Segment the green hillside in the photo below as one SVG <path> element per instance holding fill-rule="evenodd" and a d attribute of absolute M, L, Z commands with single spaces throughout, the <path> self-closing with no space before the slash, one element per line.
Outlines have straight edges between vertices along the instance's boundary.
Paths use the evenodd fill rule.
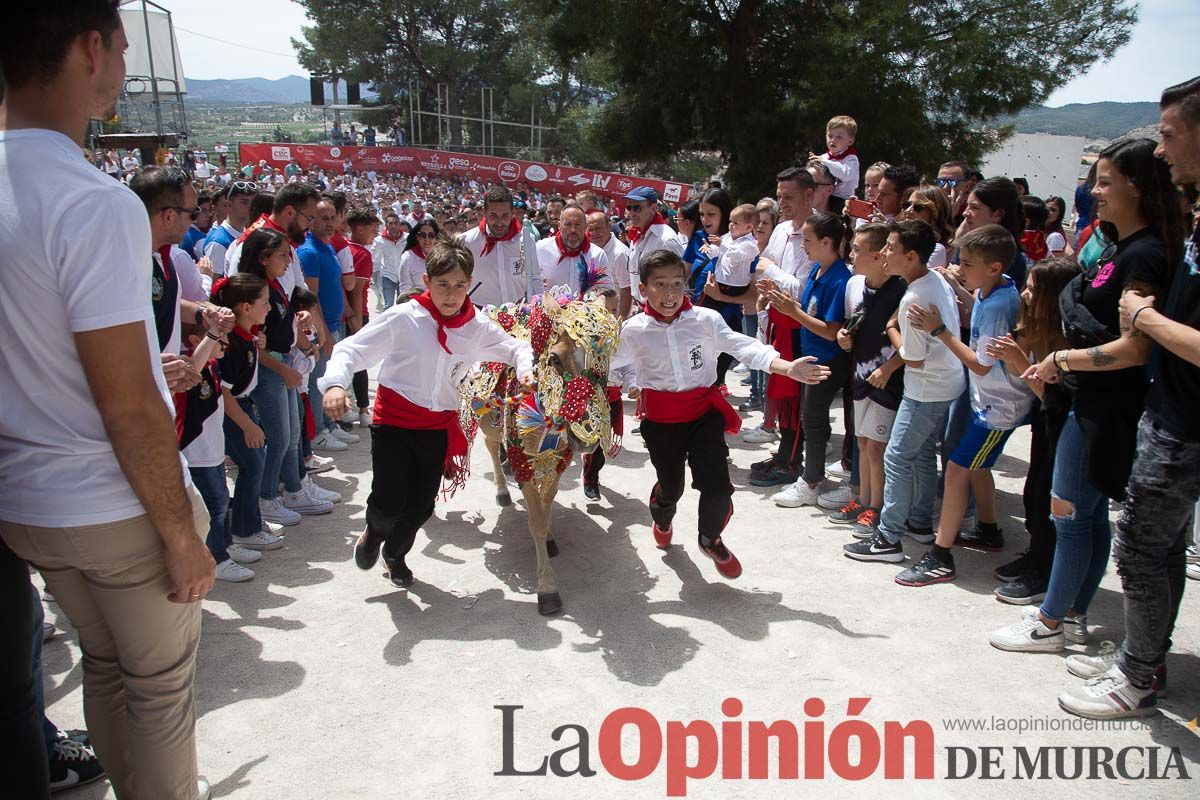
<path fill-rule="evenodd" d="M 1040 106 L 1028 109 L 1015 116 L 1001 119 L 1001 123 L 1014 123 L 1018 133 L 1041 133 L 1111 139 L 1119 137 L 1133 129 L 1149 125 L 1156 125 L 1159 118 L 1158 103 L 1151 102 L 1119 103 L 1115 101 L 1085 104 L 1071 104 L 1056 108 Z"/>

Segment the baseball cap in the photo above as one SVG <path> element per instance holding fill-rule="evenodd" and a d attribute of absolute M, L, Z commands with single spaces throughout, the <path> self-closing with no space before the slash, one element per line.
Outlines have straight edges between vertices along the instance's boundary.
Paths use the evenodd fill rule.
<path fill-rule="evenodd" d="M 643 186 L 635 188 L 625 195 L 623 199 L 632 200 L 638 200 L 645 201 L 656 204 L 659 198 L 657 193 L 652 187 Z"/>

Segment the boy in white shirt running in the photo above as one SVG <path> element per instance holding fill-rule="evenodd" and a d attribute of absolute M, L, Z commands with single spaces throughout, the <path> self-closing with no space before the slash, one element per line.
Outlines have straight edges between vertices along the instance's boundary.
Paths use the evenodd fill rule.
<path fill-rule="evenodd" d="M 649 253 L 639 264 L 639 291 L 645 299 L 644 312 L 626 322 L 609 373 L 618 373 L 632 365 L 636 376 L 626 378 L 625 387 L 636 386 L 643 398 L 646 412 L 640 429 L 658 478 L 649 500 L 656 546 L 665 548 L 671 545 L 672 521 L 684 489 L 684 463 L 691 467 L 694 486 L 699 490 L 699 549 L 714 561 L 720 574 L 730 579 L 739 577 L 743 567 L 722 541 L 721 534 L 733 512 L 724 432 L 738 432 L 742 420 L 715 386 L 718 356 L 727 352 L 752 369 L 769 370 L 804 383 L 816 383 L 828 377 L 829 370 L 804 357 L 790 362 L 780 358 L 777 350 L 731 329 L 716 311 L 692 306 L 688 290 L 689 271 L 677 253 L 661 249 Z"/>
<path fill-rule="evenodd" d="M 474 264 L 471 251 L 459 244 L 444 241 L 434 244 L 426 258 L 425 292 L 372 318 L 364 328 L 336 345 L 323 377 L 318 380 L 325 413 L 336 421 L 349 409 L 345 390 L 355 372 L 381 363 L 372 418 L 372 485 L 366 508 L 366 528 L 354 545 L 355 561 L 360 570 L 372 569 L 382 550 L 392 583 L 402 588 L 411 585 L 414 576 L 405 562 L 418 530 L 432 514 L 439 486 L 445 476 L 450 492 L 464 484 L 469 464 L 467 441 L 459 425 L 459 382 L 477 361 L 503 362 L 515 367 L 522 385 L 532 388 L 533 353 L 528 343 L 514 338 L 483 315 L 477 314 L 468 296 Z"/>

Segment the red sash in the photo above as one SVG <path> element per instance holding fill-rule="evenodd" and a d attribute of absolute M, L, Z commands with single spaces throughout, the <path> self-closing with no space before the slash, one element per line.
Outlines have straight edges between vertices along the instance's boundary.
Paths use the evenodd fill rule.
<path fill-rule="evenodd" d="M 800 357 L 801 353 L 793 351 L 794 332 L 802 327 L 799 322 L 772 307 L 767 310 L 771 334 L 771 344 L 779 352 L 782 359 L 790 361 Z M 769 373 L 766 394 L 768 398 L 776 400 L 799 397 L 801 393 L 801 385 L 787 376 Z"/>
<path fill-rule="evenodd" d="M 447 434 L 447 446 L 442 475 L 450 482 L 443 489 L 443 495 L 447 497 L 465 485 L 469 472 L 469 459 L 467 439 L 459 423 L 459 416 L 457 410 L 432 411 L 414 403 L 399 393 L 383 385 L 378 385 L 372 417 L 373 424 L 383 425 L 412 430 L 444 430 Z"/>
<path fill-rule="evenodd" d="M 725 433 L 737 434 L 741 428 L 741 418 L 735 410 L 720 392 L 717 386 L 698 388 L 680 392 L 674 392 L 650 389 L 642 389 L 641 396 L 645 402 L 645 419 L 653 422 L 670 423 L 683 423 L 696 421 L 710 410 L 716 410 L 721 413 L 725 421 Z"/>

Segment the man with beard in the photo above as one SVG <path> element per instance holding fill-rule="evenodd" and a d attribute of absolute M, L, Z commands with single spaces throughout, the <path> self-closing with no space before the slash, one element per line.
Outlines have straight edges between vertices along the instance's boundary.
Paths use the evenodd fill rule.
<path fill-rule="evenodd" d="M 237 272 L 243 243 L 249 234 L 261 227 L 271 228 L 285 234 L 292 245 L 291 261 L 288 271 L 279 280 L 284 293 L 289 296 L 297 285 L 305 286 L 302 267 L 295 251 L 296 246 L 302 243 L 316 213 L 316 207 L 320 199 L 320 194 L 316 188 L 307 183 L 295 182 L 284 186 L 275 195 L 271 214 L 263 215 L 246 229 L 236 242 L 229 247 L 226 254 L 225 275 L 231 275 Z"/>
<path fill-rule="evenodd" d="M 474 262 L 473 280 L 479 284 L 470 297 L 475 306 L 496 305 L 528 299 L 530 284 L 534 294 L 541 292 L 542 282 L 537 256 L 533 252 L 522 254 L 521 243 L 521 228 L 513 214 L 513 196 L 504 186 L 496 185 L 489 188 L 484 198 L 484 217 L 477 226 L 459 235 L 459 241 L 471 251 Z"/>
<path fill-rule="evenodd" d="M 568 207 L 563 210 L 560 217 L 558 231 L 550 237 L 539 241 L 536 248 L 537 260 L 545 287 L 569 286 L 575 296 L 581 296 L 592 288 L 614 288 L 614 283 L 605 251 L 593 242 L 589 233 L 584 212 L 579 207 Z"/>

